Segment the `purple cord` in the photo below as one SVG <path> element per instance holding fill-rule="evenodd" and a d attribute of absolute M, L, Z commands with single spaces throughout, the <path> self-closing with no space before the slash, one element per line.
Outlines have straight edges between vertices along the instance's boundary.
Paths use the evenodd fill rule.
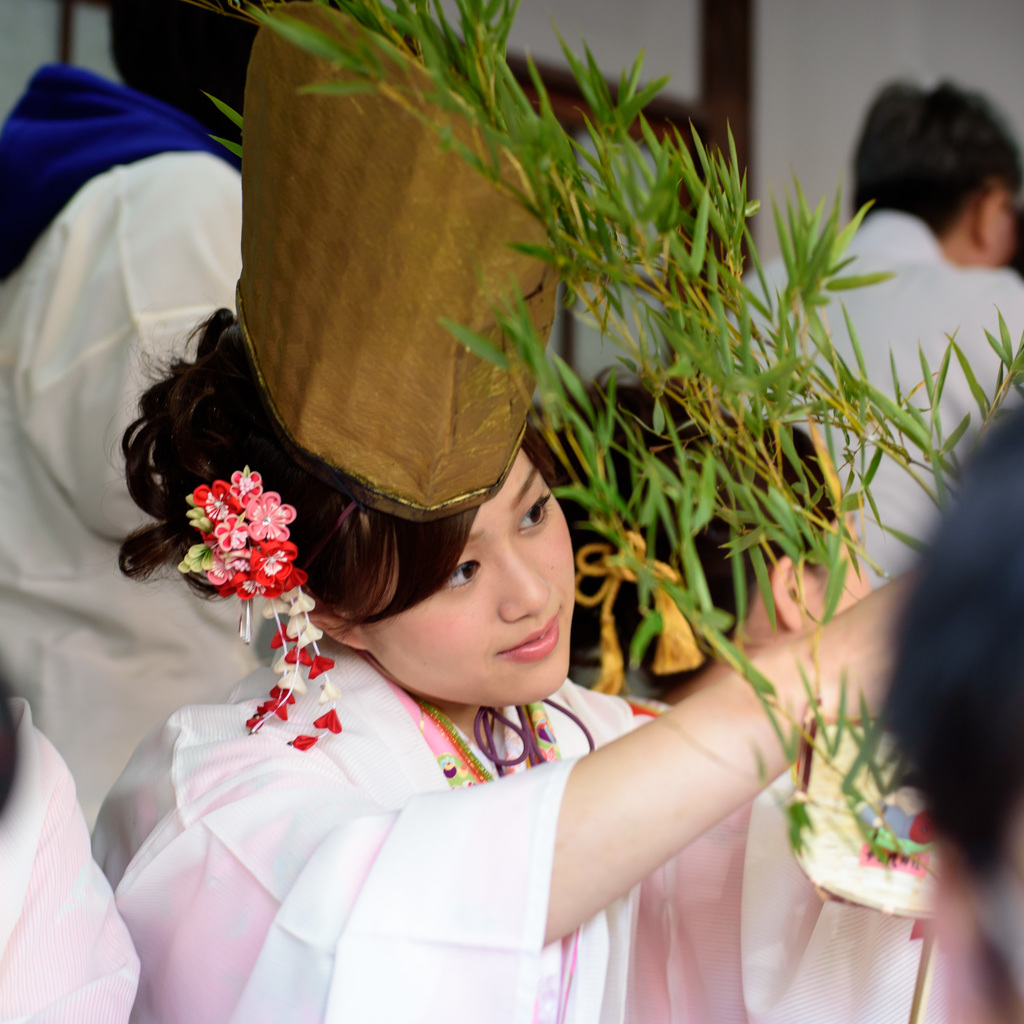
<path fill-rule="evenodd" d="M 503 776 L 507 767 L 515 766 L 525 761 L 531 766 L 543 763 L 544 759 L 539 749 L 524 706 L 517 706 L 516 710 L 520 721 L 518 726 L 493 707 L 479 707 L 474 724 L 474 734 L 478 748 L 494 763 L 499 776 Z M 498 756 L 494 743 L 493 724 L 495 720 L 518 735 L 523 744 L 523 752 L 515 759 L 503 759 Z M 566 715 L 579 727 L 585 736 L 591 752 L 596 748 L 592 735 L 577 715 L 550 699 L 544 699 L 544 703 Z"/>

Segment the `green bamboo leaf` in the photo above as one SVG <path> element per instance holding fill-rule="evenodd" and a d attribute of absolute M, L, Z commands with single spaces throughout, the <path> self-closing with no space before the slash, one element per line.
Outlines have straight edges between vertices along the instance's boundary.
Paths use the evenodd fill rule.
<path fill-rule="evenodd" d="M 749 555 L 767 615 L 773 632 L 777 631 L 774 601 L 768 572 L 763 553 L 759 547 L 750 547 Z"/>
<path fill-rule="evenodd" d="M 215 107 L 231 121 L 231 123 L 240 129 L 243 127 L 243 120 L 242 115 L 237 112 L 227 104 L 211 94 L 204 91 L 203 94 L 213 103 Z"/>
<path fill-rule="evenodd" d="M 845 590 L 847 573 L 850 565 L 849 560 L 845 558 L 838 558 L 830 562 L 824 602 L 822 621 L 827 623 L 834 615 Z M 835 538 L 839 541 L 839 534 L 835 533 Z"/>
<path fill-rule="evenodd" d="M 884 453 L 883 448 L 877 448 L 873 456 L 867 472 L 862 480 L 864 487 L 869 487 L 881 463 Z"/>
<path fill-rule="evenodd" d="M 984 333 L 991 347 L 1005 367 L 1012 363 L 1012 352 L 1002 337 L 998 340 L 986 329 Z"/>
<path fill-rule="evenodd" d="M 707 244 L 707 233 L 711 203 L 710 190 L 705 190 L 699 206 L 694 228 L 692 240 L 689 271 L 690 277 L 699 277 L 703 268 Z"/>
<path fill-rule="evenodd" d="M 509 242 L 507 247 L 512 250 L 535 259 L 557 266 L 558 262 L 558 255 L 547 246 L 527 243 Z"/>
<path fill-rule="evenodd" d="M 509 365 L 508 360 L 504 353 L 488 339 L 464 326 L 446 318 L 439 318 L 439 323 L 444 327 L 466 348 L 481 359 L 491 363 L 501 369 L 508 369 Z"/>
<path fill-rule="evenodd" d="M 919 553 L 922 553 L 928 548 L 926 543 L 908 534 L 902 532 L 888 525 L 884 525 L 885 531 L 899 541 Z"/>
<path fill-rule="evenodd" d="M 559 374 L 567 390 L 577 405 L 588 418 L 593 419 L 594 413 L 593 406 L 580 379 L 568 364 L 559 356 L 553 353 L 551 357 L 555 363 Z"/>
<path fill-rule="evenodd" d="M 795 260 L 792 246 L 782 219 L 782 214 L 773 199 L 772 206 L 776 228 L 777 238 L 787 273 L 788 288 L 796 284 Z"/>
<path fill-rule="evenodd" d="M 619 94 L 621 98 L 628 100 L 634 95 L 641 75 L 644 58 L 644 52 L 642 49 L 635 59 L 633 64 L 629 72 L 628 78 L 624 68 L 622 75 Z"/>
<path fill-rule="evenodd" d="M 943 359 L 935 379 L 933 403 L 933 419 L 937 421 L 939 408 L 941 403 L 952 355 L 952 342 L 950 342 L 944 351 L 943 355 Z"/>
<path fill-rule="evenodd" d="M 833 266 L 837 264 L 849 245 L 872 204 L 868 203 L 861 207 L 850 221 L 836 237 L 833 243 L 831 262 Z"/>
<path fill-rule="evenodd" d="M 806 804 L 801 801 L 793 801 L 786 806 L 786 812 L 789 824 L 789 839 L 791 848 L 795 854 L 799 854 L 805 846 L 804 833 L 808 831 L 813 831 L 813 826 L 808 813 Z"/>
<path fill-rule="evenodd" d="M 210 135 L 212 140 L 222 145 L 238 158 L 242 158 L 242 147 L 238 143 L 218 136 Z"/>
<path fill-rule="evenodd" d="M 827 282 L 826 289 L 833 292 L 849 290 L 881 283 L 893 279 L 896 275 L 891 272 L 877 272 L 859 275 L 854 275 L 838 278 L 833 278 Z"/>
<path fill-rule="evenodd" d="M 953 452 L 956 447 L 965 434 L 969 427 L 971 422 L 971 416 L 968 412 L 954 430 L 945 440 L 941 449 L 941 454 L 945 455 Z"/>
<path fill-rule="evenodd" d="M 729 558 L 732 577 L 737 623 L 741 623 L 745 621 L 747 613 L 748 600 L 746 570 L 743 558 L 735 555 Z M 730 538 L 734 540 L 736 536 L 735 529 L 730 527 Z"/>
<path fill-rule="evenodd" d="M 1008 367 L 1013 363 L 1013 347 L 1008 327 L 1004 318 L 1001 312 L 997 310 L 998 318 L 998 324 L 1002 349 L 1005 354 L 1004 362 Z"/>
<path fill-rule="evenodd" d="M 656 611 L 649 611 L 642 619 L 630 643 L 629 657 L 631 666 L 636 667 L 640 665 L 651 643 L 661 632 L 663 627 L 661 614 Z"/>
<path fill-rule="evenodd" d="M 934 407 L 935 403 L 934 388 L 934 381 L 933 376 L 922 346 L 919 343 L 919 359 L 922 370 L 922 381 L 924 385 L 929 402 L 929 407 Z"/>
<path fill-rule="evenodd" d="M 858 336 L 854 327 L 849 313 L 845 304 L 841 304 L 841 306 L 848 335 L 853 348 L 859 371 L 862 377 L 867 378 L 867 370 Z"/>

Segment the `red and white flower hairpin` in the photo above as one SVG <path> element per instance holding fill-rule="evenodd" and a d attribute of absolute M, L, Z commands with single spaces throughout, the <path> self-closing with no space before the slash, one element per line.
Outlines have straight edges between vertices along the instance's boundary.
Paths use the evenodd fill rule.
<path fill-rule="evenodd" d="M 204 542 L 192 546 L 177 568 L 183 573 L 203 573 L 222 597 L 236 596 L 241 600 L 240 636 L 248 645 L 252 636 L 252 599 L 258 596 L 265 598 L 264 617 L 275 620 L 278 627 L 270 646 L 282 651 L 273 668 L 282 678 L 246 724 L 255 734 L 271 715 L 288 720 L 288 705 L 295 703 L 294 693 L 306 694 L 306 680 L 321 678 L 320 705 L 334 700 L 341 694 L 328 673 L 335 661 L 321 654 L 318 644 L 324 633 L 310 621 L 309 612 L 315 608 L 315 600 L 301 589 L 308 575 L 294 563 L 298 553 L 287 526 L 297 518 L 294 507 L 282 502 L 279 493 L 264 490 L 261 475 L 247 467 L 232 474 L 230 483 L 222 480 L 199 486 L 187 497 L 190 523 L 202 536 Z M 333 708 L 315 721 L 315 727 L 337 733 L 342 729 Z M 316 742 L 316 736 L 298 736 L 291 743 L 299 749 L 307 749 Z"/>

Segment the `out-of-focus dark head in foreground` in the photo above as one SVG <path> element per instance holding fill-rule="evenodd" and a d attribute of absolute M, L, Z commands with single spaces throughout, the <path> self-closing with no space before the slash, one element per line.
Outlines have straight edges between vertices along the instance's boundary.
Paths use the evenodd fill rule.
<path fill-rule="evenodd" d="M 901 629 L 893 685 L 887 710 L 888 723 L 909 758 L 943 840 L 939 926 L 967 999 L 981 1002 L 965 1020 L 1024 1021 L 1024 415 L 1016 413 L 988 436 L 970 465 L 959 500 L 923 558 Z"/>

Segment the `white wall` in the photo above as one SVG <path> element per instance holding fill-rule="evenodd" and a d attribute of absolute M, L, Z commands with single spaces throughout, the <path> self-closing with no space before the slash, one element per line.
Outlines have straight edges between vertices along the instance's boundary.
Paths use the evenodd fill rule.
<path fill-rule="evenodd" d="M 528 50 L 537 61 L 563 64 L 564 60 L 553 27 L 553 23 L 574 52 L 582 53 L 581 38 L 586 41 L 601 67 L 610 77 L 617 78 L 620 70 L 630 65 L 640 51 L 645 50 L 644 81 L 668 74 L 672 79 L 665 93 L 681 100 L 697 97 L 700 83 L 700 21 L 699 0 L 522 0 L 509 45 L 511 51 Z"/>
<path fill-rule="evenodd" d="M 771 189 L 779 198 L 795 172 L 810 199 L 833 194 L 841 179 L 851 180 L 852 153 L 864 112 L 881 85 L 899 76 L 929 85 L 947 77 L 961 85 L 983 91 L 1003 109 L 1020 140 L 1024 135 L 1024 4 L 1018 0 L 755 0 L 755 53 L 753 109 L 755 178 L 754 191 L 765 198 Z M 767 207 L 754 233 L 764 255 L 778 252 Z"/>

